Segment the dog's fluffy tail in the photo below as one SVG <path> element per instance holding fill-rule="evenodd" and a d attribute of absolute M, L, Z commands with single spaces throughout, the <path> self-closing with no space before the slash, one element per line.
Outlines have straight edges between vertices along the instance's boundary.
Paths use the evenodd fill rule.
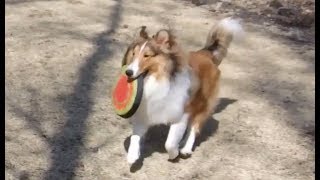
<path fill-rule="evenodd" d="M 242 26 L 241 26 L 239 21 L 229 17 L 221 20 L 216 23 L 212 28 L 208 35 L 206 43 L 204 49 L 209 51 L 213 54 L 214 58 L 214 63 L 218 65 L 220 64 L 223 59 L 227 54 L 227 51 L 229 46 L 232 41 L 239 41 L 243 39 L 244 33 Z"/>

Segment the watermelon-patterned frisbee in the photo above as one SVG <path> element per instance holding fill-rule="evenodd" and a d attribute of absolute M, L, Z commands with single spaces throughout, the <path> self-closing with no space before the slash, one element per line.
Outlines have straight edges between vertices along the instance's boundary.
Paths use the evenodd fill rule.
<path fill-rule="evenodd" d="M 122 67 L 120 76 L 116 82 L 112 95 L 112 101 L 116 114 L 124 118 L 128 118 L 132 116 L 137 110 L 140 104 L 142 98 L 143 92 L 143 78 L 144 77 L 140 76 L 136 79 L 129 81 L 128 82 L 128 78 L 125 73 L 126 67 L 126 65 L 122 66 Z"/>

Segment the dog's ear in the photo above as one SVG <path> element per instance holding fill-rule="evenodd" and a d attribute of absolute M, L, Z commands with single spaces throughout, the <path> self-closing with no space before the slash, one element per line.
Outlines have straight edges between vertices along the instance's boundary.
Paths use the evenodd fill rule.
<path fill-rule="evenodd" d="M 141 38 L 148 39 L 149 38 L 148 34 L 146 30 L 146 26 L 142 26 L 139 34 Z"/>
<path fill-rule="evenodd" d="M 175 38 L 171 33 L 169 30 L 161 30 L 157 32 L 156 35 L 153 36 L 153 40 L 154 39 L 156 44 L 162 48 L 167 49 L 165 50 L 169 50 L 175 43 Z"/>
<path fill-rule="evenodd" d="M 160 30 L 160 32 L 159 30 L 153 38 L 155 39 L 155 41 L 158 45 L 162 45 L 169 44 L 170 36 L 170 35 L 169 31 L 165 30 Z"/>
<path fill-rule="evenodd" d="M 135 32 L 133 38 L 134 43 L 136 41 L 146 40 L 149 39 L 148 32 L 147 34 L 146 28 L 148 27 L 144 26 L 140 26 Z"/>

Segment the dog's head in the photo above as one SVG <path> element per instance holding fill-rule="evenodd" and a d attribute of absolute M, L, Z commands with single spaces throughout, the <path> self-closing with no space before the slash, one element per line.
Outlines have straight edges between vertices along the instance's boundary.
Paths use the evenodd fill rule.
<path fill-rule="evenodd" d="M 174 71 L 177 67 L 179 63 L 178 62 L 179 51 L 177 49 L 177 44 L 174 37 L 169 30 L 164 29 L 157 32 L 154 36 L 150 37 L 146 31 L 146 27 L 143 26 L 132 44 L 128 48 L 123 60 L 122 64 L 127 65 L 126 74 L 128 77 L 133 79 L 144 73 L 159 73 L 163 71 Z"/>

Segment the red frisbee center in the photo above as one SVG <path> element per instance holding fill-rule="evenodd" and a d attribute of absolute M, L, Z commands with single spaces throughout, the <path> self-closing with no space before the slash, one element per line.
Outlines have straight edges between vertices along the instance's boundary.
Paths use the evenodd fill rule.
<path fill-rule="evenodd" d="M 130 84 L 127 81 L 127 76 L 122 75 L 118 82 L 118 83 L 115 89 L 115 97 L 118 102 L 122 102 L 126 100 L 127 98 L 129 87 Z"/>

